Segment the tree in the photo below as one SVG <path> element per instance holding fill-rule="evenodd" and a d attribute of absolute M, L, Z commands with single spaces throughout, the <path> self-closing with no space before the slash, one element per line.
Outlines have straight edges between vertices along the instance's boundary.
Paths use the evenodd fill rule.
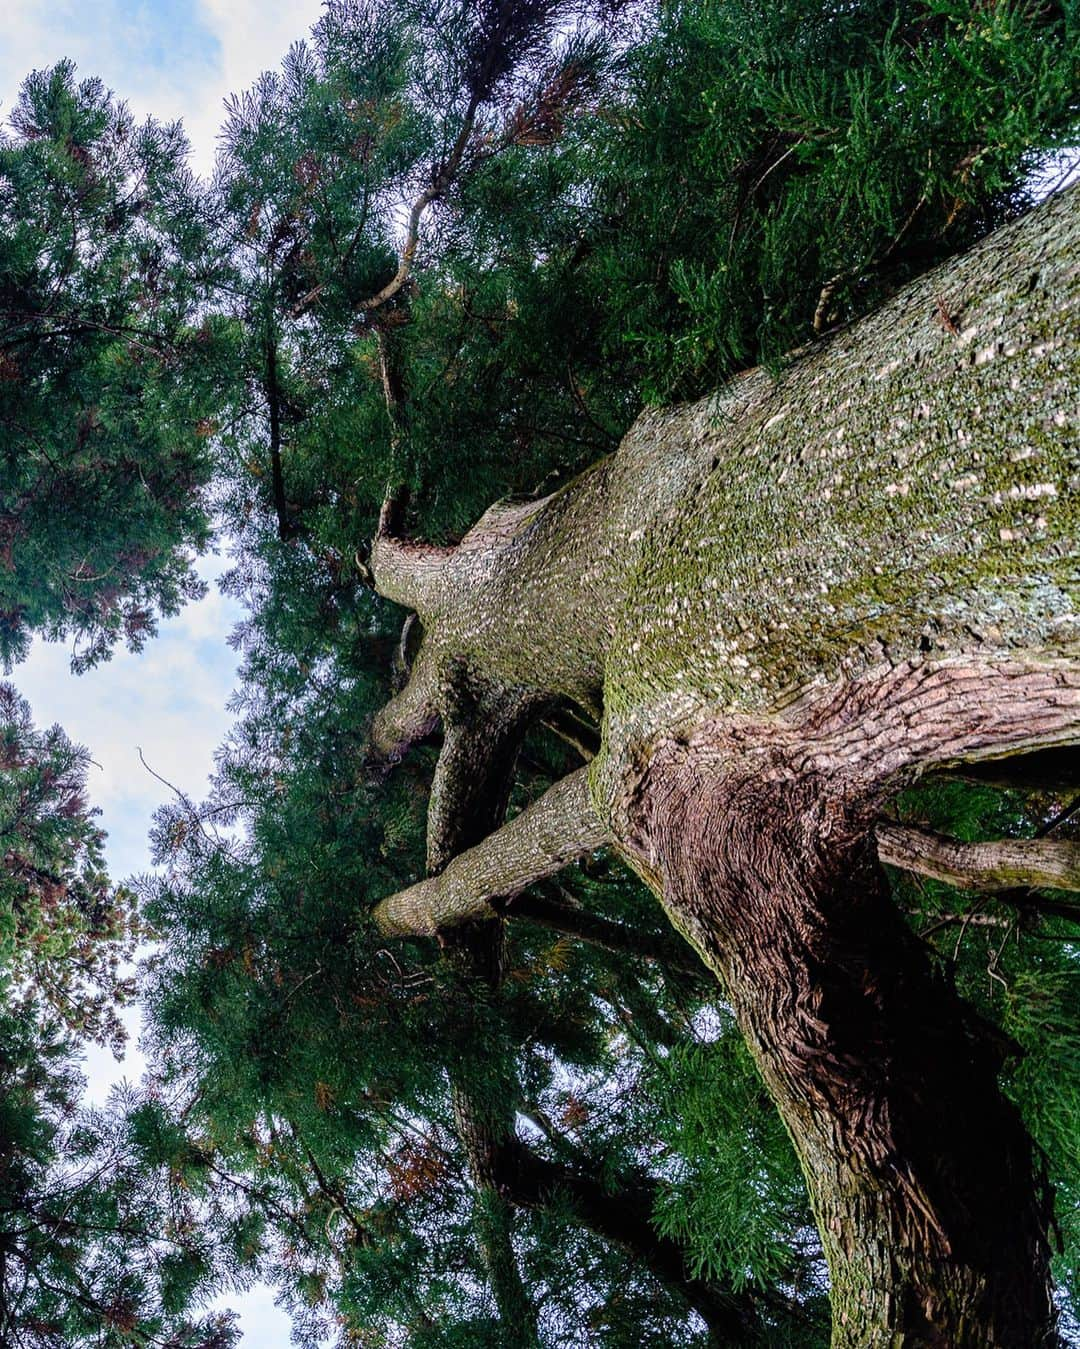
<path fill-rule="evenodd" d="M 146 894 L 148 917 L 170 939 L 155 961 L 147 998 L 160 1072 L 189 1106 L 183 1118 L 223 1186 L 247 1187 L 247 1209 L 261 1224 L 259 1267 L 287 1300 L 301 1334 L 382 1335 L 408 1343 L 512 1343 L 529 1329 L 511 1303 L 535 1307 L 542 1343 L 555 1331 L 631 1344 L 748 1342 L 762 1326 L 805 1333 L 820 1326 L 820 1281 L 813 1279 L 816 1249 L 804 1250 L 809 1219 L 794 1159 L 773 1111 L 746 1064 L 730 1110 L 712 1107 L 712 1146 L 757 1127 L 756 1162 L 687 1159 L 682 1183 L 699 1194 L 739 1193 L 746 1208 L 763 1205 L 752 1233 L 713 1221 L 707 1262 L 677 1225 L 669 1235 L 653 1225 L 653 1211 L 667 1193 L 673 1153 L 669 1118 L 694 1072 L 695 1011 L 715 998 L 710 980 L 662 929 L 634 885 L 607 877 L 568 876 L 568 892 L 511 925 L 504 981 L 484 986 L 420 943 L 395 951 L 374 936 L 356 896 L 389 894 L 422 861 L 424 792 L 412 773 L 373 789 L 359 772 L 365 732 L 337 682 L 315 677 L 287 712 L 249 687 L 250 708 L 221 760 L 216 790 L 202 808 L 180 802 L 161 815 L 158 840 L 169 873 Z M 466 1089 L 479 1106 L 496 1099 L 515 1123 L 470 1147 L 459 1101 Z M 589 920 L 589 891 L 601 889 L 632 921 Z M 737 1030 L 725 1021 L 724 1061 L 734 1059 Z M 780 1290 L 799 1273 L 800 1300 Z M 514 1264 L 497 1264 L 508 1247 Z"/>
<path fill-rule="evenodd" d="M 830 1266 L 836 1343 L 862 1344 L 886 1333 L 961 1343 L 1041 1343 L 1049 1336 L 1047 1197 L 1017 1113 L 997 1092 L 995 1054 L 972 1037 L 960 1005 L 896 916 L 874 854 L 873 821 L 894 791 L 935 766 L 1047 749 L 1077 736 L 1077 677 L 1071 631 L 1074 429 L 1059 400 L 1075 387 L 1075 202 L 1069 193 L 945 267 L 782 372 L 745 375 L 720 398 L 642 417 L 613 456 L 544 501 L 492 509 L 453 550 L 404 541 L 387 512 L 372 559 L 379 593 L 417 611 L 425 635 L 408 684 L 376 722 L 376 741 L 401 752 L 436 714 L 445 726 L 432 800 L 447 814 L 490 765 L 491 747 L 554 700 L 567 699 L 605 719 L 599 756 L 433 878 L 383 903 L 377 914 L 383 931 L 421 933 L 497 915 L 492 905 L 608 838 L 655 890 L 669 916 L 720 978 L 801 1157 Z"/>
<path fill-rule="evenodd" d="M 854 642 L 866 670 L 1009 641 L 986 614 L 985 582 L 1046 570 L 1064 525 L 1042 545 L 991 501 L 951 517 L 932 479 L 875 481 L 873 456 L 832 483 L 811 455 L 799 461 L 787 438 L 795 417 L 765 371 L 740 379 L 721 411 L 769 434 L 779 466 L 726 483 L 711 404 L 647 417 L 618 453 L 551 498 L 498 506 L 456 547 L 448 548 L 484 490 L 527 491 L 546 471 L 579 469 L 625 427 L 634 388 L 699 391 L 746 359 L 777 359 L 789 343 L 878 302 L 900 281 L 1017 213 L 1025 160 L 1072 125 L 1069 40 L 1058 15 L 904 15 L 862 9 L 847 25 L 810 7 L 785 10 L 767 27 L 747 81 L 739 37 L 762 16 L 730 5 L 719 19 L 678 10 L 635 69 L 632 54 L 598 113 L 541 135 L 525 106 L 468 134 L 468 83 L 434 143 L 473 150 L 415 215 L 381 288 L 331 304 L 336 267 L 309 247 L 307 289 L 274 292 L 274 313 L 296 326 L 278 350 L 278 368 L 311 375 L 318 333 L 333 331 L 356 362 L 333 365 L 354 400 L 347 418 L 295 398 L 276 490 L 277 543 L 264 532 L 266 487 L 246 495 L 236 517 L 255 535 L 237 579 L 257 596 L 250 649 L 280 701 L 358 671 L 346 641 L 385 661 L 391 632 L 355 598 L 356 531 L 388 480 L 416 488 L 410 525 L 434 546 L 401 539 L 401 494 L 392 493 L 370 565 L 380 592 L 419 613 L 399 652 L 410 680 L 373 728 L 371 761 L 387 765 L 442 726 L 428 821 L 427 868 L 438 875 L 375 909 L 385 930 L 444 934 L 458 1045 L 493 1044 L 485 1008 L 503 989 L 505 899 L 578 852 L 614 838 L 726 981 L 728 995 L 800 1149 L 830 1257 L 838 1338 L 862 1343 L 893 1316 L 898 1334 L 1030 1338 L 1046 1331 L 1046 1205 L 1019 1120 L 995 1091 L 998 1045 L 984 1046 L 891 907 L 868 855 L 871 827 L 893 790 L 927 764 L 916 756 L 841 787 L 784 767 L 799 742 L 766 746 L 764 708 L 822 674 L 869 688 L 843 660 Z M 932 372 L 896 394 L 936 414 L 919 453 L 948 457 L 933 432 L 953 423 L 951 362 L 978 323 L 979 263 L 907 294 L 922 316 L 899 326 L 900 300 L 859 331 L 798 366 L 781 388 L 848 376 L 853 406 L 866 400 L 860 370 L 904 330 L 931 345 L 949 377 Z M 530 1323 L 493 1177 L 512 1137 L 510 1075 L 454 1085 L 455 1120 L 478 1198 L 494 1212 L 483 1242 L 505 1322 Z M 560 728 L 598 756 L 500 831 L 522 736 L 540 719 Z M 688 789 L 697 763 L 665 768 L 669 712 L 685 695 L 688 707 L 740 709 L 775 779 L 738 760 L 717 726 L 691 744 L 718 762 Z M 805 864 L 783 875 L 788 907 L 752 905 L 782 931 L 742 925 L 735 889 L 763 890 L 758 864 L 777 853 L 770 826 Z M 711 197 L 697 187 L 717 134 L 694 107 L 703 68 L 742 130 Z M 774 803 L 721 814 L 747 822 L 734 839 L 690 808 L 767 791 Z M 280 212 L 294 251 L 319 238 L 313 192 Z M 659 740 L 642 752 L 643 817 L 617 814 L 637 736 Z M 699 58 L 667 124 L 655 124 L 682 43 Z M 1038 94 L 1022 127 L 994 95 L 1005 72 Z M 712 581 L 727 649 L 712 652 L 695 592 Z M 1003 1158 L 1012 1190 L 986 1215 L 975 1196 Z M 982 442 L 1005 493 L 1039 488 Z M 348 746 L 372 687 L 368 668 L 349 689 Z M 799 520 L 825 554 L 776 552 Z M 908 1026 L 889 1002 L 914 988 L 927 1022 Z M 785 922 L 822 935 L 811 953 L 779 943 Z M 365 432 L 364 456 L 343 461 L 333 427 Z M 972 1119 L 994 1125 L 983 1154 L 956 1137 Z M 847 963 L 878 972 L 882 1009 L 858 1025 L 879 985 L 861 986 Z M 669 792 L 687 827 L 673 830 L 648 804 Z M 738 288 L 725 279 L 732 264 L 701 241 L 734 240 Z M 1037 327 L 1049 277 L 1015 325 Z M 996 1238 L 1001 1211 L 1023 1215 L 1012 1243 Z M 696 448 L 675 460 L 656 447 L 669 436 Z M 822 51 L 838 52 L 827 82 L 813 83 Z M 458 902 L 461 914 L 488 920 L 445 935 Z M 260 123 L 259 153 L 279 142 L 271 117 Z M 325 566 L 317 620 L 305 592 Z M 1005 362 L 979 359 L 973 378 L 995 378 Z M 883 1061 L 898 1066 L 895 1095 L 880 1081 Z M 292 123 L 306 104 L 297 61 Z M 698 916 L 693 892 L 705 874 L 708 911 Z M 1018 1268 L 1027 1297 L 1003 1304 Z M 783 669 L 755 663 L 754 649 L 777 653 Z M 939 617 L 933 587 L 962 611 Z M 846 885 L 864 887 L 859 907 L 843 905 Z M 907 551 L 894 513 L 921 539 Z M 1028 632 L 1022 592 L 1008 612 Z M 760 620 L 738 613 L 737 584 Z M 821 492 L 811 528 L 808 485 Z M 426 257 L 420 227 L 438 230 Z M 929 524 L 959 538 L 939 546 Z M 970 1272 L 997 1259 L 997 1278 Z"/>
<path fill-rule="evenodd" d="M 152 632 L 156 613 L 169 614 L 202 589 L 191 563 L 208 539 L 208 411 L 218 361 L 213 321 L 195 322 L 205 288 L 198 272 L 206 236 L 179 126 L 138 125 L 98 80 L 76 82 L 70 62 L 28 77 L 0 145 L 0 522 L 0 658 L 7 667 L 24 656 L 33 635 L 74 638 L 73 669 L 86 669 L 122 639 L 137 650 Z M 228 1315 L 191 1320 L 187 1310 L 228 1271 L 228 1260 L 208 1257 L 213 1238 L 183 1223 L 188 1205 L 161 1158 L 146 1162 L 127 1111 L 144 1102 L 118 1100 L 110 1112 L 82 1109 L 78 1053 L 91 1041 L 119 1052 L 125 1037 L 116 1009 L 135 995 L 129 964 L 146 932 L 130 889 L 110 883 L 102 861 L 104 836 L 86 799 L 87 751 L 72 744 L 59 727 L 37 731 L 25 701 L 6 683 L 0 687 L 0 1248 L 0 1340 L 5 1346 L 142 1345 L 220 1349 L 236 1340 Z"/>
<path fill-rule="evenodd" d="M 144 931 L 130 890 L 110 885 L 102 867 L 102 833 L 85 801 L 86 751 L 72 745 L 58 728 L 37 732 L 25 702 L 6 684 L 0 686 L 0 911 L 3 936 L 0 961 L 0 1342 L 14 1349 L 131 1344 L 220 1349 L 235 1341 L 226 1315 L 193 1322 L 187 1314 L 193 1299 L 223 1276 L 229 1265 L 214 1249 L 214 1225 L 201 1229 L 185 1218 L 192 1206 L 161 1155 L 146 1156 L 143 1120 L 150 1103 L 131 1098 L 109 1111 L 80 1109 L 79 1049 L 89 1042 L 108 1044 L 118 1053 L 125 1037 L 115 1009 L 134 995 L 133 982 L 123 971 Z"/>
<path fill-rule="evenodd" d="M 757 1333 L 819 1343 L 820 1269 L 790 1151 L 733 1042 L 740 1027 L 799 1153 L 831 1273 L 836 1342 L 1032 1343 L 1048 1337 L 1048 1194 L 1020 1118 L 996 1084 L 1010 1041 L 965 1008 L 891 899 L 874 853 L 940 877 L 1069 878 L 1067 847 L 965 849 L 880 815 L 896 792 L 933 766 L 1075 739 L 1075 667 L 1068 665 L 1070 396 L 1075 390 L 1074 333 L 1064 297 L 1075 236 L 1062 203 L 898 294 L 895 287 L 1021 212 L 1031 162 L 1075 132 L 1075 24 L 1064 9 L 713 4 L 624 11 L 615 37 L 588 12 L 569 42 L 567 6 L 331 5 L 311 42 L 232 110 L 211 220 L 215 317 L 203 325 L 227 381 L 206 430 L 240 557 L 230 584 L 250 601 L 241 720 L 210 803 L 165 812 L 159 842 L 173 869 L 147 899 L 169 942 L 151 985 L 156 1034 L 179 1104 L 139 1114 L 141 1145 L 195 1186 L 236 1200 L 235 1249 L 245 1267 L 272 1270 L 307 1321 L 409 1343 L 544 1343 L 563 1330 L 634 1344 L 701 1336 L 743 1344 Z M 1067 1043 L 1069 949 L 1043 965 L 1045 1004 L 1011 987 L 1006 1029 Z M 637 869 L 723 986 L 707 983 L 626 881 L 591 882 L 604 844 Z M 759 1236 L 734 1242 L 718 1196 L 740 1168 L 747 1192 L 769 1196 Z M 609 459 L 643 396 L 694 396 L 762 360 L 716 398 L 643 415 Z M 1061 1129 L 1036 1123 L 1062 1194 L 1078 1174 Z M 698 1045 L 694 1019 L 720 1001 L 716 1048 Z M 792 361 L 788 347 L 884 304 Z M 1008 1079 L 1032 1121 L 1039 1093 L 1018 1069 Z M 696 1209 L 688 1194 L 712 1166 L 720 1180 Z M 694 1130 L 694 1074 L 702 1074 L 706 1127 Z M 728 1073 L 745 1114 L 719 1108 Z M 627 1277 L 612 1258 L 619 1243 L 640 1257 Z M 242 840 L 214 836 L 214 822 L 245 824 Z M 600 1113 L 560 1082 L 612 1102 Z M 561 891 L 550 878 L 581 854 Z"/>

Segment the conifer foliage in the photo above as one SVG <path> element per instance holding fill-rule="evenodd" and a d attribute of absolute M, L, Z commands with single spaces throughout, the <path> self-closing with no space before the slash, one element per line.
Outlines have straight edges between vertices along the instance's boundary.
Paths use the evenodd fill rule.
<path fill-rule="evenodd" d="M 134 993 L 127 971 L 142 929 L 130 890 L 111 886 L 102 869 L 102 834 L 85 799 L 86 751 L 72 745 L 59 728 L 38 732 L 25 702 L 6 684 L 0 686 L 0 986 L 4 998 L 0 1018 L 0 1342 L 12 1349 L 63 1349 L 75 1345 L 167 1344 L 176 1349 L 221 1349 L 233 1342 L 229 1317 L 189 1318 L 192 1294 L 215 1287 L 228 1265 L 211 1251 L 212 1239 L 184 1213 L 191 1206 L 168 1157 L 140 1147 L 140 1114 L 152 1107 L 130 1092 L 108 1112 L 81 1107 L 80 1048 L 92 1042 L 120 1051 L 125 1038 L 117 1011 Z"/>
<path fill-rule="evenodd" d="M 190 562 L 208 538 L 204 489 L 209 477 L 207 357 L 214 344 L 213 325 L 196 322 L 206 235 L 194 183 L 186 167 L 187 145 L 179 126 L 139 125 L 96 79 L 77 81 L 70 63 L 28 77 L 0 143 L 0 603 L 0 658 L 8 669 L 25 655 L 31 633 L 76 639 L 75 669 L 100 661 L 118 639 L 137 650 L 153 630 L 155 613 L 171 614 L 200 590 Z"/>

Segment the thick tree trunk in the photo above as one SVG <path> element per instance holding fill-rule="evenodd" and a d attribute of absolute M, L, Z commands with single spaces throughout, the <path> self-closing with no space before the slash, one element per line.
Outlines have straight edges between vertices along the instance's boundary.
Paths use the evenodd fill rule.
<path fill-rule="evenodd" d="M 834 786 L 802 777 L 764 784 L 755 776 L 717 775 L 714 765 L 684 757 L 653 766 L 642 808 L 654 862 L 664 874 L 665 903 L 702 938 L 802 1161 L 830 1270 L 835 1346 L 902 1345 L 965 1349 L 1052 1344 L 1046 1233 L 1051 1201 L 1019 1116 L 996 1088 L 998 1062 L 895 909 L 858 812 L 829 796 Z"/>
<path fill-rule="evenodd" d="M 873 852 L 872 824 L 887 796 L 925 771 L 1074 745 L 1080 738 L 1080 628 L 1077 615 L 1077 485 L 1080 480 L 1080 194 L 1072 191 L 910 286 L 873 316 L 811 349 L 779 375 L 750 371 L 712 400 L 642 415 L 616 453 L 543 502 L 492 508 L 456 549 L 431 550 L 381 534 L 371 556 L 378 589 L 419 612 L 425 633 L 411 684 L 378 722 L 375 739 L 397 755 L 431 718 L 453 708 L 463 670 L 493 713 L 492 755 L 500 759 L 499 707 L 520 720 L 569 703 L 603 724 L 602 746 L 588 769 L 589 803 L 567 789 L 547 802 L 563 811 L 564 840 L 521 824 L 522 852 L 508 835 L 472 831 L 439 864 L 471 846 L 442 884 L 385 904 L 379 915 L 396 932 L 493 911 L 490 898 L 520 892 L 532 871 L 596 846 L 597 820 L 724 984 L 802 1158 L 831 1267 L 837 1345 L 1036 1346 L 1053 1342 L 1046 1230 L 1050 1210 L 1021 1121 L 996 1089 L 996 1063 L 892 906 Z M 479 775 L 453 747 L 432 799 L 437 819 L 450 817 Z M 483 761 L 483 737 L 474 718 L 471 742 Z M 956 322 L 938 323 L 943 294 Z"/>

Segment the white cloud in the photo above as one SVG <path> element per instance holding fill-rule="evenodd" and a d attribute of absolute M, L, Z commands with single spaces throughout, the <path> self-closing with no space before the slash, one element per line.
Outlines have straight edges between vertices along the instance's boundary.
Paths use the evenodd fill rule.
<path fill-rule="evenodd" d="M 193 109 L 185 120 L 202 164 L 205 144 L 212 145 L 221 121 L 222 102 L 227 95 L 239 92 L 251 86 L 263 71 L 277 67 L 293 42 L 307 37 L 311 26 L 319 17 L 323 7 L 320 0 L 212 0 L 198 0 L 197 7 L 206 25 L 217 37 L 221 46 L 221 69 L 216 78 L 219 90 L 211 108 L 198 113 Z"/>
<path fill-rule="evenodd" d="M 194 148 L 193 165 L 203 175 L 210 171 L 225 98 L 250 86 L 263 70 L 276 67 L 292 43 L 305 37 L 322 10 L 321 0 L 197 0 L 194 4 L 162 0 L 7 0 L 0 25 L 0 118 L 6 120 L 25 74 L 66 57 L 76 60 L 81 76 L 98 75 L 141 116 L 152 115 L 162 120 L 183 119 Z"/>

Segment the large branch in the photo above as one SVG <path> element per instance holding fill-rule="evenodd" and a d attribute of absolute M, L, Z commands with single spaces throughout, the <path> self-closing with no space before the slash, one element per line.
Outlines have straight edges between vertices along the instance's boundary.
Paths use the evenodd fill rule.
<path fill-rule="evenodd" d="M 995 893 L 1026 887 L 1080 891 L 1080 844 L 1048 839 L 1007 839 L 990 842 L 966 843 L 922 829 L 891 824 L 878 824 L 876 831 L 879 858 L 890 865 L 946 883 L 957 889 Z"/>
<path fill-rule="evenodd" d="M 757 1296 L 749 1287 L 737 1291 L 696 1275 L 685 1250 L 677 1241 L 657 1233 L 652 1217 L 659 1191 L 651 1178 L 621 1175 L 604 1180 L 598 1175 L 543 1158 L 514 1136 L 499 1153 L 497 1180 L 501 1193 L 525 1208 L 544 1209 L 563 1199 L 583 1226 L 640 1260 L 660 1281 L 698 1311 L 709 1326 L 714 1344 L 743 1346 L 757 1343 L 764 1337 Z"/>
<path fill-rule="evenodd" d="M 382 707 L 373 720 L 369 736 L 368 760 L 372 765 L 388 767 L 401 759 L 407 750 L 425 738 L 434 730 L 438 720 L 438 688 L 433 664 L 422 647 L 405 685 L 395 697 Z"/>
<path fill-rule="evenodd" d="M 571 902 L 540 894 L 525 894 L 515 899 L 506 911 L 506 917 L 525 919 L 564 935 L 619 955 L 655 962 L 667 970 L 699 978 L 711 976 L 692 948 L 673 934 L 666 940 L 628 925 L 590 912 Z"/>
<path fill-rule="evenodd" d="M 502 825 L 508 805 L 519 748 L 525 732 L 527 711 L 512 695 L 499 696 L 499 690 L 472 690 L 464 683 L 451 683 L 444 691 L 444 743 L 435 770 L 428 807 L 427 866 L 429 874 L 441 873 L 453 859 L 484 841 Z"/>
<path fill-rule="evenodd" d="M 380 595 L 417 612 L 424 618 L 430 612 L 442 589 L 445 566 L 451 554 L 451 549 L 400 539 L 380 529 L 372 545 L 370 566 L 376 589 Z"/>
<path fill-rule="evenodd" d="M 375 919 L 384 935 L 433 935 L 441 929 L 499 915 L 490 901 L 512 897 L 537 880 L 547 877 L 608 842 L 608 835 L 589 800 L 588 770 L 583 768 L 560 780 L 536 802 L 473 848 L 453 858 L 441 873 L 386 899 L 375 908 Z"/>

